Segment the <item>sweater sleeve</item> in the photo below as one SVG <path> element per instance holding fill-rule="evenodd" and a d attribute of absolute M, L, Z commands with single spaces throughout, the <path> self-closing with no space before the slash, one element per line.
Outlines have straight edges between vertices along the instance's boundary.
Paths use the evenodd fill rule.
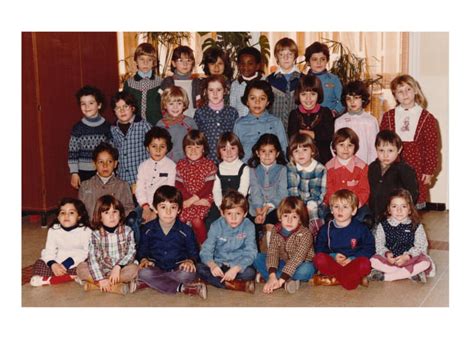
<path fill-rule="evenodd" d="M 279 236 L 276 232 L 275 228 L 272 228 L 271 234 L 270 237 L 270 241 L 267 253 L 266 262 L 266 266 L 269 273 L 275 272 L 278 268 L 279 262 Z"/>
<path fill-rule="evenodd" d="M 368 201 L 370 193 L 370 188 L 368 180 L 368 167 L 366 164 L 363 169 L 359 171 L 359 180 L 356 189 L 356 193 L 359 199 L 359 207 L 360 207 L 368 203 Z"/>
<path fill-rule="evenodd" d="M 386 239 L 384 230 L 381 224 L 379 223 L 376 228 L 374 235 L 375 239 L 376 253 L 381 256 L 385 257 L 386 253 L 391 251 L 386 247 Z"/>
<path fill-rule="evenodd" d="M 146 161 L 148 160 L 146 160 L 139 164 L 136 182 L 136 186 L 135 195 L 139 206 L 141 206 L 146 203 L 150 203 L 147 199 L 146 186 Z"/>
<path fill-rule="evenodd" d="M 222 198 L 223 198 L 222 194 L 221 183 L 220 179 L 216 174 L 216 177 L 214 181 L 213 188 L 212 192 L 215 205 L 216 205 L 219 209 L 222 202 Z"/>
<path fill-rule="evenodd" d="M 418 199 L 419 193 L 419 189 L 415 171 L 412 167 L 405 163 L 398 166 L 400 167 L 399 171 L 400 177 L 403 187 L 409 191 L 415 204 Z"/>
<path fill-rule="evenodd" d="M 436 171 L 438 164 L 439 149 L 440 141 L 440 135 L 437 121 L 430 113 L 426 120 L 425 125 L 420 132 L 420 144 L 423 148 L 422 169 L 422 173 L 428 175 L 434 175 Z"/>
<path fill-rule="evenodd" d="M 427 254 L 428 244 L 428 242 L 426 234 L 424 228 L 422 224 L 419 224 L 417 230 L 416 228 L 415 235 L 414 246 L 409 250 L 406 253 L 413 257 L 415 257 L 421 254 Z"/>
<path fill-rule="evenodd" d="M 238 192 L 240 192 L 242 195 L 247 196 L 249 190 L 250 184 L 249 166 L 245 166 L 242 172 L 241 179 L 240 177 L 240 182 Z"/>
<path fill-rule="evenodd" d="M 68 151 L 68 162 L 69 170 L 71 174 L 76 173 L 78 173 L 79 169 L 79 160 L 80 146 L 80 142 L 79 137 L 75 136 L 75 128 L 73 128 L 70 138 L 69 142 Z"/>
<path fill-rule="evenodd" d="M 54 230 L 50 228 L 48 231 L 46 243 L 45 248 L 42 250 L 41 255 L 41 259 L 46 263 L 47 263 L 52 260 L 55 260 L 57 255 L 58 249 L 57 243 Z"/>

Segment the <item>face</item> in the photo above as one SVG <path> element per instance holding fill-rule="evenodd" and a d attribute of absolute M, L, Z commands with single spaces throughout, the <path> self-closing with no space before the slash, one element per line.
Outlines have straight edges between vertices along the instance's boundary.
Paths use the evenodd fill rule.
<path fill-rule="evenodd" d="M 296 59 L 294 53 L 292 52 L 288 49 L 283 49 L 277 54 L 278 63 L 282 70 L 285 72 L 289 71 L 294 65 Z"/>
<path fill-rule="evenodd" d="M 283 213 L 281 217 L 281 221 L 282 227 L 289 231 L 292 231 L 296 229 L 300 223 L 300 218 L 298 214 L 294 211 L 290 212 L 292 213 Z"/>
<path fill-rule="evenodd" d="M 341 200 L 339 199 L 334 202 L 331 206 L 331 211 L 338 225 L 342 225 L 344 226 L 350 223 L 352 216 L 356 215 L 357 209 L 358 208 L 352 209 L 352 207 L 347 200 Z"/>
<path fill-rule="evenodd" d="M 115 227 L 119 224 L 120 218 L 120 212 L 112 206 L 107 210 L 101 213 L 101 220 L 103 225 L 111 228 Z"/>
<path fill-rule="evenodd" d="M 246 77 L 251 77 L 255 75 L 260 68 L 260 64 L 258 64 L 254 56 L 246 54 L 245 54 L 240 57 L 240 59 L 238 63 L 238 69 L 241 75 L 245 76 Z"/>
<path fill-rule="evenodd" d="M 304 167 L 311 165 L 313 153 L 311 147 L 298 146 L 294 151 L 293 150 L 292 156 L 295 162 Z"/>
<path fill-rule="evenodd" d="M 158 217 L 161 223 L 165 224 L 166 225 L 174 225 L 176 218 L 180 211 L 179 206 L 177 203 L 172 203 L 168 201 L 163 201 L 165 202 L 160 202 L 156 207 Z"/>
<path fill-rule="evenodd" d="M 213 104 L 218 104 L 224 101 L 224 89 L 222 85 L 219 81 L 211 81 L 213 82 L 209 82 L 207 89 L 207 94 L 209 101 Z"/>
<path fill-rule="evenodd" d="M 317 73 L 325 70 L 327 66 L 328 61 L 326 57 L 323 53 L 313 53 L 310 58 L 309 64 L 312 71 Z"/>
<path fill-rule="evenodd" d="M 229 163 L 235 161 L 238 157 L 239 151 L 238 146 L 234 145 L 232 145 L 228 142 L 227 142 L 225 147 L 224 147 L 219 150 L 220 154 L 222 160 Z"/>
<path fill-rule="evenodd" d="M 167 146 L 165 139 L 161 138 L 154 138 L 149 145 L 148 144 L 147 150 L 149 153 L 151 158 L 155 161 L 159 161 L 165 157 L 168 151 Z"/>
<path fill-rule="evenodd" d="M 184 104 L 181 100 L 173 99 L 171 101 L 166 104 L 166 111 L 169 116 L 170 117 L 175 119 L 180 117 L 182 114 L 184 110 Z"/>
<path fill-rule="evenodd" d="M 244 210 L 244 209 L 240 207 L 235 207 L 237 208 L 227 209 L 221 213 L 224 218 L 229 226 L 232 228 L 236 228 L 240 225 L 247 214 Z"/>
<path fill-rule="evenodd" d="M 183 75 L 191 72 L 193 68 L 194 63 L 193 60 L 184 55 L 180 55 L 182 57 L 172 62 L 176 69 L 178 73 Z"/>
<path fill-rule="evenodd" d="M 267 96 L 263 90 L 252 88 L 249 93 L 247 101 L 247 105 L 249 109 L 250 113 L 257 117 L 261 116 L 265 111 L 268 105 L 269 105 L 269 101 Z"/>
<path fill-rule="evenodd" d="M 146 73 L 153 69 L 154 65 L 154 58 L 150 56 L 146 55 L 141 55 L 137 57 L 137 61 L 136 61 L 138 69 L 139 70 L 144 73 Z"/>
<path fill-rule="evenodd" d="M 396 99 L 400 104 L 403 108 L 410 108 L 414 106 L 415 104 L 415 90 L 410 86 L 404 83 L 400 84 L 402 85 L 398 85 L 395 91 L 395 97 Z"/>
<path fill-rule="evenodd" d="M 336 156 L 340 158 L 340 159 L 347 160 L 353 157 L 354 153 L 355 147 L 353 143 L 351 143 L 349 139 L 347 139 L 343 141 L 336 144 L 335 148 L 336 152 Z"/>
<path fill-rule="evenodd" d="M 211 75 L 220 75 L 224 73 L 225 65 L 223 60 L 219 57 L 218 57 L 216 62 L 214 63 L 209 63 L 208 65 L 209 71 Z"/>
<path fill-rule="evenodd" d="M 256 151 L 257 155 L 260 160 L 261 163 L 268 166 L 268 165 L 272 165 L 276 160 L 279 154 L 279 153 L 276 148 L 272 145 L 263 145 Z"/>
<path fill-rule="evenodd" d="M 98 175 L 105 178 L 110 177 L 113 173 L 116 167 L 117 167 L 118 161 L 114 160 L 112 156 L 109 152 L 105 151 L 103 151 L 98 154 L 96 159 L 94 162 Z"/>
<path fill-rule="evenodd" d="M 185 153 L 187 157 L 188 158 L 193 161 L 195 161 L 199 159 L 203 156 L 204 150 L 204 146 L 202 145 L 187 145 L 185 148 Z"/>
<path fill-rule="evenodd" d="M 346 98 L 345 98 L 348 111 L 351 112 L 358 112 L 362 110 L 362 104 L 363 106 L 362 97 L 358 95 L 354 96 L 350 95 L 346 95 Z"/>
<path fill-rule="evenodd" d="M 80 99 L 80 106 L 82 114 L 87 118 L 91 118 L 97 116 L 102 106 L 102 104 L 98 104 L 94 96 L 90 95 L 85 95 L 87 96 L 82 96 Z"/>
<path fill-rule="evenodd" d="M 398 221 L 402 221 L 407 218 L 410 214 L 410 209 L 409 205 L 405 199 L 400 197 L 395 197 L 390 201 L 389 208 L 389 214 Z"/>
<path fill-rule="evenodd" d="M 386 167 L 390 166 L 393 162 L 395 162 L 401 150 L 402 149 L 398 150 L 396 146 L 388 143 L 383 143 L 383 144 L 376 147 L 376 150 L 377 156 L 382 165 L 382 167 Z"/>
<path fill-rule="evenodd" d="M 129 123 L 133 117 L 134 113 L 134 107 L 131 106 L 127 104 L 124 100 L 120 99 L 116 104 L 115 108 L 114 109 L 116 115 L 120 123 Z"/>
<path fill-rule="evenodd" d="M 315 107 L 317 102 L 318 96 L 317 92 L 311 91 L 306 91 L 299 94 L 299 99 L 302 105 L 306 110 L 310 110 L 314 108 Z"/>
<path fill-rule="evenodd" d="M 58 215 L 58 219 L 60 223 L 63 227 L 71 227 L 77 224 L 80 219 L 80 217 L 76 208 L 73 203 L 67 203 L 60 207 L 60 209 Z"/>

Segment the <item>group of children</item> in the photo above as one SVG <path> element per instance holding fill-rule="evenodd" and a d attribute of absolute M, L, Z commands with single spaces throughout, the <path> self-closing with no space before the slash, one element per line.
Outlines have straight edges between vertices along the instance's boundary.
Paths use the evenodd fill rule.
<path fill-rule="evenodd" d="M 363 109 L 370 103 L 368 90 L 361 81 L 351 82 L 343 88 L 338 78 L 327 71 L 329 48 L 316 41 L 305 50 L 305 58 L 310 70 L 304 76 L 296 67 L 298 48 L 292 39 L 282 38 L 274 47 L 279 69 L 266 78 L 262 78 L 262 60 L 258 50 L 250 46 L 238 52 L 238 77 L 232 81 L 232 71 L 228 57 L 221 49 L 213 48 L 203 53 L 205 79 L 192 76 L 195 59 L 190 47 L 178 46 L 172 55 L 173 75 L 161 81 L 154 73 L 157 61 L 155 48 L 147 43 L 139 45 L 134 56 L 138 71 L 110 101 L 118 121 L 112 126 L 99 114 L 105 102 L 100 90 L 87 86 L 78 91 L 76 97 L 84 117 L 73 128 L 69 149 L 71 185 L 79 190 L 79 200 L 65 197 L 59 205 L 57 217 L 51 225 L 41 259 L 35 263 L 31 285 L 37 286 L 75 280 L 89 289 L 125 294 L 149 286 L 163 293 L 184 293 L 207 298 L 207 285 L 253 293 L 256 281 L 264 281 L 264 294 L 283 287 L 289 294 L 297 291 L 301 281 L 310 281 L 317 285 L 340 285 L 349 290 L 373 280 L 411 279 L 426 282 L 426 275 L 434 275 L 434 264 L 427 254 L 427 239 L 417 211 L 424 206 L 437 167 L 439 135 L 436 119 L 426 110 L 427 102 L 417 82 L 408 75 L 397 76 L 390 85 L 398 106 L 384 114 L 379 130 L 377 120 Z"/>

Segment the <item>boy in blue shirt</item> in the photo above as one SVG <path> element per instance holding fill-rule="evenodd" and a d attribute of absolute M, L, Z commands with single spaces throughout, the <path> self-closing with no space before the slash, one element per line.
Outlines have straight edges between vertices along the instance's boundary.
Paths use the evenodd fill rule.
<path fill-rule="evenodd" d="M 220 208 L 222 216 L 212 224 L 205 242 L 203 243 L 200 254 L 201 261 L 196 268 L 201 279 L 215 287 L 247 292 L 254 293 L 255 289 L 255 270 L 252 266 L 257 254 L 257 248 L 255 236 L 255 227 L 253 223 L 245 217 L 248 211 L 248 203 L 246 198 L 241 194 L 234 190 L 230 190 L 224 197 Z"/>

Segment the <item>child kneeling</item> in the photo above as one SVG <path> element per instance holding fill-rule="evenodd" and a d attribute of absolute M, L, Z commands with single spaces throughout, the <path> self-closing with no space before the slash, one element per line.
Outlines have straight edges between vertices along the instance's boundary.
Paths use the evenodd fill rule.
<path fill-rule="evenodd" d="M 280 222 L 272 229 L 270 237 L 270 242 L 267 255 L 259 253 L 254 264 L 258 272 L 262 275 L 266 282 L 263 289 L 263 293 L 271 293 L 275 290 L 283 286 L 288 293 L 294 293 L 298 290 L 300 281 L 307 281 L 311 279 L 315 273 L 315 269 L 311 261 L 314 255 L 313 246 L 313 236 L 308 228 L 309 218 L 307 208 L 302 200 L 295 196 L 291 196 L 284 199 L 280 204 L 277 211 L 278 218 Z"/>
<path fill-rule="evenodd" d="M 196 277 L 196 265 L 198 258 L 198 246 L 192 229 L 177 218 L 183 207 L 183 198 L 181 192 L 173 186 L 163 185 L 155 191 L 153 199 L 153 206 L 156 211 L 157 217 L 143 226 L 142 233 L 137 254 L 137 259 L 140 263 L 140 269 L 138 275 L 139 283 L 143 283 L 152 288 L 166 294 L 173 294 L 181 292 L 190 295 L 199 295 L 202 299 L 207 299 L 207 289 L 205 284 L 195 283 Z"/>
<path fill-rule="evenodd" d="M 216 287 L 252 293 L 255 291 L 255 271 L 252 265 L 257 254 L 257 248 L 255 236 L 255 225 L 246 217 L 248 210 L 248 202 L 244 196 L 235 190 L 230 190 L 224 197 L 220 207 L 222 216 L 211 225 L 206 241 L 203 244 L 200 253 L 202 263 L 198 263 L 198 272 L 201 279 Z"/>

